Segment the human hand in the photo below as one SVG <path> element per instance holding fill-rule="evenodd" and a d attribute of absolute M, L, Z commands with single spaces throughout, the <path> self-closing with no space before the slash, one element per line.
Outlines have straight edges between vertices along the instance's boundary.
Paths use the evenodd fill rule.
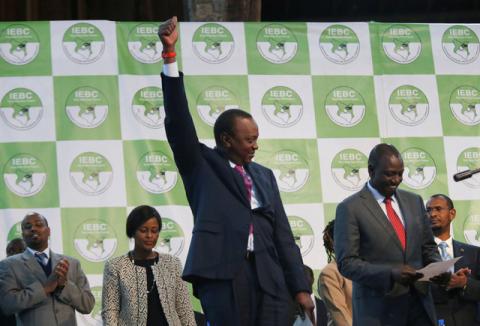
<path fill-rule="evenodd" d="M 394 281 L 399 283 L 403 285 L 408 285 L 412 284 L 423 276 L 423 274 L 422 273 L 418 273 L 414 268 L 408 265 L 403 265 L 399 267 L 392 269 L 392 277 Z"/>
<path fill-rule="evenodd" d="M 56 277 L 58 282 L 58 286 L 64 286 L 67 279 L 67 276 L 69 268 L 69 263 L 67 259 L 63 258 L 57 263 L 57 264 L 54 269 L 54 274 Z"/>
<path fill-rule="evenodd" d="M 431 282 L 435 283 L 440 286 L 445 287 L 448 285 L 452 275 L 450 272 L 445 272 L 431 278 L 430 279 Z"/>
<path fill-rule="evenodd" d="M 447 290 L 457 288 L 463 288 L 466 286 L 468 279 L 469 274 L 470 276 L 471 270 L 468 268 L 463 268 L 459 270 L 456 273 L 452 274 L 449 282 L 447 286 Z"/>
<path fill-rule="evenodd" d="M 158 31 L 158 35 L 162 43 L 164 52 L 175 52 L 175 45 L 178 39 L 177 18 L 178 17 L 174 16 L 173 17 L 160 24 Z"/>
<path fill-rule="evenodd" d="M 314 326 L 316 324 L 315 321 L 314 310 L 315 306 L 313 302 L 309 293 L 305 292 L 300 292 L 296 294 L 295 299 L 296 301 L 300 306 L 306 314 Z"/>

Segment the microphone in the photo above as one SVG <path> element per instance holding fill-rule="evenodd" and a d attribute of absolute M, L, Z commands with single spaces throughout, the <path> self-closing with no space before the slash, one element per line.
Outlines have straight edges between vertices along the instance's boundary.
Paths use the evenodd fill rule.
<path fill-rule="evenodd" d="M 475 174 L 480 172 L 480 168 L 472 170 L 467 170 L 454 174 L 453 177 L 454 181 L 457 182 L 467 179 L 471 177 Z"/>

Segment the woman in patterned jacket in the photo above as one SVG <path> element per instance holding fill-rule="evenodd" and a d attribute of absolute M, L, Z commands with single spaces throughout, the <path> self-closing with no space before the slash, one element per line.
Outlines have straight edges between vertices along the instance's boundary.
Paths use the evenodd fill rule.
<path fill-rule="evenodd" d="M 102 299 L 102 318 L 105 325 L 154 325 L 186 326 L 195 325 L 194 316 L 186 284 L 181 278 L 181 264 L 179 259 L 170 255 L 158 253 L 152 250 L 156 245 L 162 225 L 161 217 L 154 207 L 143 205 L 132 210 L 127 219 L 126 228 L 127 237 L 135 239 L 134 249 L 126 254 L 109 260 L 105 266 L 104 273 Z"/>

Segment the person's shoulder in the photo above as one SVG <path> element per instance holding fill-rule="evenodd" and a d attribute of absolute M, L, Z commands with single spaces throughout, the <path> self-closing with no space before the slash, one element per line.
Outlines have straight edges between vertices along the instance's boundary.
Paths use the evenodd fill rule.
<path fill-rule="evenodd" d="M 365 185 L 363 188 L 358 191 L 352 194 L 341 201 L 340 204 L 345 205 L 350 205 L 357 202 L 359 200 L 364 197 L 368 195 L 369 191 L 367 187 Z"/>
<path fill-rule="evenodd" d="M 17 264 L 23 261 L 24 259 L 23 254 L 24 256 L 24 253 L 20 253 L 18 254 L 17 254 L 7 257 L 4 259 L 0 261 L 0 267 L 1 265 L 5 266 L 9 266 Z"/>
<path fill-rule="evenodd" d="M 480 251 L 480 247 L 466 243 L 458 241 L 459 240 L 453 240 L 454 247 L 455 246 L 457 246 L 464 250 L 473 251 L 479 253 Z"/>
<path fill-rule="evenodd" d="M 397 189 L 396 191 L 397 195 L 402 197 L 403 198 L 419 199 L 423 201 L 422 197 L 419 195 L 415 193 L 405 190 L 401 189 Z"/>
<path fill-rule="evenodd" d="M 177 265 L 182 263 L 178 257 L 168 254 L 162 253 L 158 253 L 159 257 L 159 262 L 163 264 Z"/>

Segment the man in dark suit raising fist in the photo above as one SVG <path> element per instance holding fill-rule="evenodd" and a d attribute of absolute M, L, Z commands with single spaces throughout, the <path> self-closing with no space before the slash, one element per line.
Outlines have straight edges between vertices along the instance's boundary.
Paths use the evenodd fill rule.
<path fill-rule="evenodd" d="M 269 169 L 252 161 L 257 149 L 258 127 L 252 116 L 243 110 L 227 110 L 219 116 L 214 125 L 215 149 L 210 148 L 199 142 L 188 106 L 183 83 L 183 74 L 179 72 L 176 62 L 175 46 L 178 39 L 177 18 L 173 18 L 160 25 L 158 34 L 163 45 L 164 66 L 162 76 L 162 83 L 166 115 L 165 124 L 167 138 L 172 149 L 175 161 L 184 183 L 187 197 L 194 216 L 194 225 L 191 243 L 182 277 L 193 284 L 194 291 L 200 300 L 207 319 L 212 326 L 222 325 L 287 325 L 289 318 L 289 297 L 293 296 L 314 323 L 313 309 L 314 305 L 310 297 L 310 290 L 303 272 L 303 264 L 299 249 L 296 245 L 281 201 L 278 187 L 273 172 Z"/>

